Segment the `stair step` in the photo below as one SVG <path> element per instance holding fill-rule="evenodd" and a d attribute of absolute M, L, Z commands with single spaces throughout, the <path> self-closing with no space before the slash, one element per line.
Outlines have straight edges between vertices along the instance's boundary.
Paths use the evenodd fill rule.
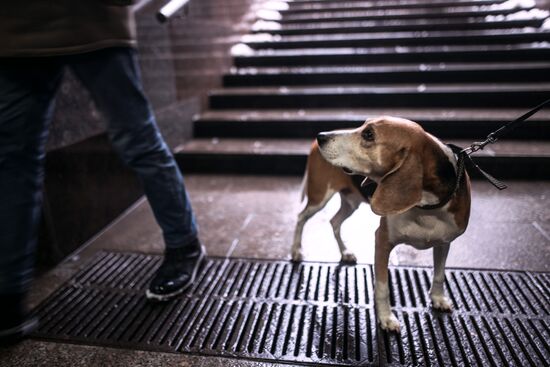
<path fill-rule="evenodd" d="M 234 110 L 208 111 L 198 116 L 194 123 L 194 136 L 199 137 L 235 137 L 312 138 L 319 132 L 360 126 L 367 119 L 383 115 L 391 115 L 404 117 L 420 123 L 427 131 L 441 138 L 458 138 L 480 140 L 506 123 L 525 113 L 527 109 L 410 109 L 393 108 L 389 109 L 341 109 L 311 110 L 307 109 L 291 110 Z M 516 139 L 550 139 L 550 111 L 542 110 L 505 138 Z"/>
<path fill-rule="evenodd" d="M 347 33 L 312 35 L 280 36 L 279 35 L 259 34 L 246 35 L 242 37 L 242 42 L 254 49 L 291 49 L 296 48 L 369 47 L 386 46 L 431 45 L 506 44 L 550 41 L 550 32 L 533 28 L 498 30 L 439 31 L 394 32 L 372 33 Z"/>
<path fill-rule="evenodd" d="M 263 174 L 303 174 L 307 157 L 313 139 L 195 139 L 176 148 L 175 155 L 178 162 L 187 172 L 201 172 Z M 550 178 L 550 143 L 533 141 L 528 142 L 514 141 L 503 141 L 492 145 L 474 155 L 476 161 L 481 167 L 499 178 L 523 178 L 537 179 Z M 472 141 L 456 141 L 451 141 L 460 146 L 468 146 Z"/>
<path fill-rule="evenodd" d="M 550 57 L 550 43 L 546 42 L 506 45 L 472 45 L 450 46 L 407 46 L 364 48 L 338 48 L 324 49 L 312 48 L 281 50 L 246 50 L 239 54 L 235 54 L 234 63 L 236 67 L 253 66 L 287 66 L 306 65 L 310 66 L 340 64 L 347 65 L 351 64 L 396 63 L 400 62 L 421 63 L 450 62 L 499 62 L 503 60 L 510 61 L 547 61 Z"/>
<path fill-rule="evenodd" d="M 274 20 L 282 23 L 323 22 L 329 20 L 333 21 L 356 20 L 382 20 L 387 19 L 400 20 L 404 19 L 453 18 L 475 17 L 488 16 L 503 16 L 522 11 L 529 11 L 537 8 L 533 6 L 520 6 L 514 7 L 504 5 L 500 6 L 493 6 L 451 7 L 439 9 L 422 8 L 416 9 L 365 10 L 354 10 L 339 11 L 333 10 L 291 14 L 284 11 L 260 13 L 258 14 L 260 19 L 269 20 Z"/>
<path fill-rule="evenodd" d="M 252 31 L 257 33 L 264 32 L 281 35 L 327 34 L 364 32 L 362 33 L 379 32 L 425 31 L 462 30 L 487 29 L 504 29 L 526 27 L 533 27 L 537 28 L 541 26 L 546 18 L 546 16 L 542 16 L 538 12 L 533 14 L 531 18 L 514 18 L 514 14 L 507 16 L 502 19 L 499 17 L 481 17 L 446 19 L 415 19 L 405 20 L 365 21 L 328 21 L 320 23 L 295 23 L 281 24 L 277 22 L 257 21 L 252 27 Z"/>
<path fill-rule="evenodd" d="M 303 6 L 311 4 L 331 4 L 354 3 L 360 2 L 361 3 L 369 3 L 375 6 L 381 5 L 394 6 L 419 6 L 428 7 L 432 6 L 436 7 L 441 6 L 461 4 L 483 4 L 487 5 L 496 4 L 501 4 L 508 0 L 458 0 L 454 1 L 448 0 L 387 0 L 383 1 L 377 0 L 345 0 L 341 1 L 337 0 L 282 0 L 288 2 L 290 6 Z"/>
<path fill-rule="evenodd" d="M 550 62 L 543 62 L 507 63 L 472 63 L 464 64 L 450 63 L 428 64 L 400 64 L 392 65 L 348 66 L 315 67 L 243 68 L 235 69 L 229 74 L 223 76 L 224 86 L 260 86 L 283 85 L 308 85 L 372 83 L 418 83 L 483 82 L 487 80 L 505 82 L 550 81 Z"/>
<path fill-rule="evenodd" d="M 397 9 L 430 8 L 452 7 L 463 6 L 482 6 L 499 5 L 503 4 L 506 0 L 484 0 L 454 1 L 449 0 L 424 2 L 416 1 L 366 1 L 362 0 L 348 1 L 326 1 L 288 2 L 288 10 L 294 12 L 303 12 L 323 10 L 346 9 Z"/>
<path fill-rule="evenodd" d="M 302 174 L 313 137 L 320 131 L 359 126 L 367 118 L 384 114 L 399 115 L 421 123 L 427 131 L 463 146 L 482 139 L 489 133 L 550 96 L 550 32 L 546 26 L 549 12 L 537 10 L 531 1 L 477 0 L 342 0 L 291 0 L 257 3 L 257 21 L 252 34 L 240 37 L 239 44 L 231 49 L 235 67 L 223 77 L 225 88 L 211 91 L 209 98 L 211 109 L 194 120 L 195 139 L 176 149 L 176 158 L 187 172 L 270 174 Z M 476 159 L 481 166 L 500 178 L 550 178 L 550 112 L 542 111 L 502 141 L 476 154 Z M 180 76 L 193 63 L 207 57 L 205 44 L 191 36 L 186 38 L 174 38 L 163 55 L 162 48 L 151 48 L 152 55 L 144 55 L 145 62 L 171 59 L 174 66 L 173 74 Z M 232 40 L 219 31 L 220 41 L 212 55 L 222 59 Z M 173 35 L 185 35 L 185 27 L 178 27 Z M 188 51 L 196 51 L 190 59 Z"/>
<path fill-rule="evenodd" d="M 438 85 L 434 84 L 406 85 L 363 85 L 338 87 L 332 86 L 306 87 L 270 87 L 228 88 L 220 90 L 215 90 L 210 93 L 210 107 L 215 109 L 254 108 L 325 108 L 358 107 L 365 108 L 398 106 L 403 107 L 500 107 L 504 105 L 510 107 L 526 107 L 534 105 L 548 98 L 550 94 L 550 83 L 510 84 L 499 84 L 452 84 Z"/>
<path fill-rule="evenodd" d="M 269 154 L 289 154 L 308 155 L 314 138 L 308 139 L 248 139 L 226 138 L 212 138 L 210 139 L 194 139 L 175 148 L 175 153 L 200 153 L 207 154 L 214 153 L 271 155 Z M 500 141 L 494 144 L 488 146 L 483 150 L 474 153 L 473 157 L 492 157 L 507 156 L 511 154 L 524 157 L 537 156 L 550 158 L 550 142 L 546 141 Z M 459 146 L 467 146 L 471 144 L 471 141 L 456 139 L 452 139 L 444 142 L 455 144 Z"/>

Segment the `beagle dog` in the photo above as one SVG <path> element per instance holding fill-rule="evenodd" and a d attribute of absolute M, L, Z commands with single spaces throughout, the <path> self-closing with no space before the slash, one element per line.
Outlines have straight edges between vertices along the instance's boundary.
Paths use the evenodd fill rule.
<path fill-rule="evenodd" d="M 341 198 L 341 208 L 330 221 L 344 262 L 356 262 L 355 256 L 346 246 L 340 235 L 341 223 L 355 211 L 362 202 L 368 202 L 373 212 L 381 217 L 375 237 L 375 301 L 377 317 L 382 329 L 397 332 L 400 328 L 399 322 L 390 309 L 388 278 L 388 263 L 391 250 L 398 244 L 408 244 L 418 249 L 433 248 L 434 273 L 430 293 L 433 308 L 445 311 L 452 311 L 452 303 L 444 294 L 445 263 L 451 242 L 465 231 L 468 223 L 470 210 L 470 183 L 467 173 L 458 174 L 457 160 L 452 149 L 427 132 L 417 123 L 397 117 L 385 116 L 366 121 L 360 128 L 320 133 L 313 144 L 304 178 L 303 197 L 307 195 L 307 204 L 298 217 L 292 250 L 292 260 L 302 261 L 301 240 L 304 223 L 324 207 L 334 193 L 339 193 Z"/>

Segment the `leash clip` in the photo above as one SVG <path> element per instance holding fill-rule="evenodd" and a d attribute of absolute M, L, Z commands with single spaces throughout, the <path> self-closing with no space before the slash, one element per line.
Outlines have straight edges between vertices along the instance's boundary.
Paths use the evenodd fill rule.
<path fill-rule="evenodd" d="M 487 136 L 487 139 L 482 142 L 475 142 L 468 147 L 463 149 L 460 153 L 460 154 L 464 154 L 471 155 L 471 154 L 480 150 L 483 150 L 486 145 L 491 144 L 497 141 L 497 139 L 494 135 L 494 133 L 492 133 Z"/>

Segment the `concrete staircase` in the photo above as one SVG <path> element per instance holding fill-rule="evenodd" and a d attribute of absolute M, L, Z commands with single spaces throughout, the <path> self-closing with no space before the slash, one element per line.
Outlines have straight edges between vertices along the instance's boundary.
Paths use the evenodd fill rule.
<path fill-rule="evenodd" d="M 299 0 L 290 2 L 267 2 L 257 12 L 257 19 L 250 34 L 244 35 L 232 49 L 233 67 L 223 77 L 223 87 L 209 91 L 208 110 L 198 116 L 194 123 L 194 139 L 176 149 L 178 159 L 186 172 L 210 172 L 267 174 L 300 174 L 303 170 L 311 142 L 319 131 L 358 126 L 367 118 L 382 114 L 398 115 L 419 122 L 428 131 L 447 141 L 463 145 L 482 139 L 501 124 L 512 120 L 550 96 L 550 24 L 548 12 L 538 9 L 528 1 L 476 0 L 449 1 L 408 0 L 370 1 Z M 490 172 L 502 178 L 550 179 L 550 113 L 547 109 L 537 115 L 507 138 L 477 154 L 477 161 Z"/>

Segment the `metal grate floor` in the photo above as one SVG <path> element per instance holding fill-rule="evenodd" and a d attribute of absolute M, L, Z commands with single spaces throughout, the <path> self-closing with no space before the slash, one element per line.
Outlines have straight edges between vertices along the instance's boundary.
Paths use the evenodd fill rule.
<path fill-rule="evenodd" d="M 143 294 L 152 273 L 160 264 L 161 257 L 152 255 L 106 252 L 100 252 L 86 267 L 39 306 L 36 311 L 41 321 L 35 337 L 45 339 L 126 348 L 223 356 L 309 365 L 346 365 L 505 366 L 545 366 L 550 362 L 550 273 L 540 273 L 455 270 L 447 270 L 447 290 L 455 306 L 453 314 L 444 314 L 430 311 L 428 293 L 432 269 L 401 267 L 390 268 L 392 306 L 402 324 L 401 335 L 391 335 L 377 330 L 373 302 L 373 268 L 369 265 L 345 266 L 329 263 L 304 263 L 295 265 L 282 261 L 239 259 L 209 258 L 200 272 L 197 283 L 188 293 L 168 304 L 153 304 L 146 301 Z"/>

